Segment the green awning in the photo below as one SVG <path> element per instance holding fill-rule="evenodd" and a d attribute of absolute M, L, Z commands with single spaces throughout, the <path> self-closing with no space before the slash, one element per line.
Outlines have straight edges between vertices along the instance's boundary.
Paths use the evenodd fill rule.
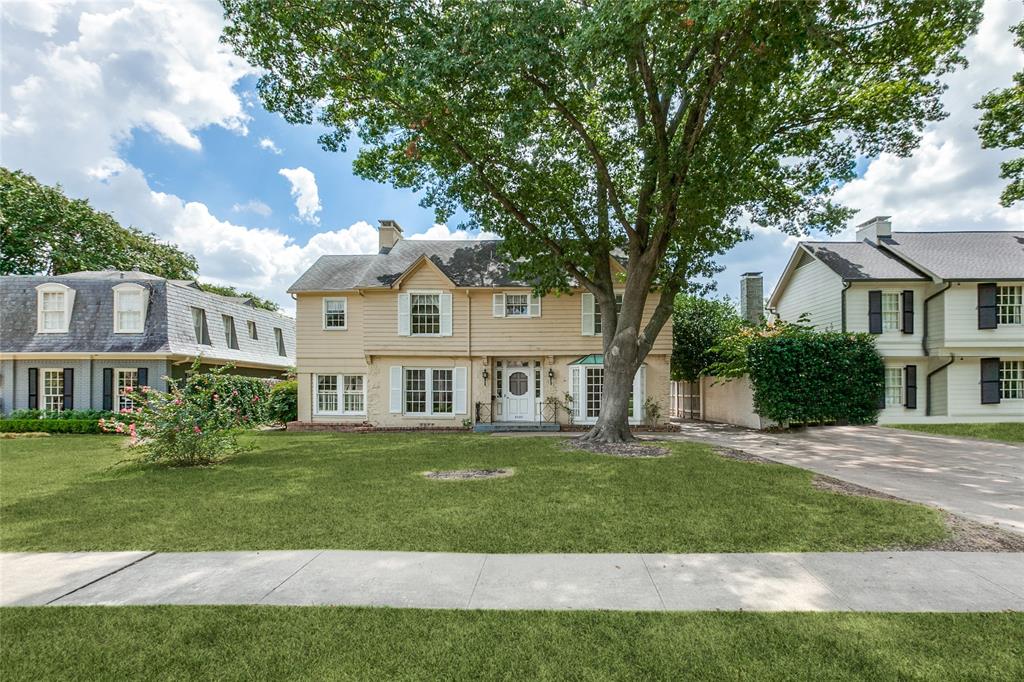
<path fill-rule="evenodd" d="M 573 365 L 603 365 L 603 354 L 592 354 L 590 355 L 583 356 L 568 364 Z"/>

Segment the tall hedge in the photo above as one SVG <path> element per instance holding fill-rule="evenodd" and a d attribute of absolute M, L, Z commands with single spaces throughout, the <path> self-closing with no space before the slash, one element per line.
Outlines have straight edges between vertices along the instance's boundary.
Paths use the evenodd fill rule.
<path fill-rule="evenodd" d="M 767 336 L 753 340 L 747 348 L 747 369 L 752 383 L 755 410 L 762 416 L 781 423 L 805 423 L 846 421 L 853 424 L 874 422 L 877 418 L 880 397 L 884 389 L 884 365 L 870 334 L 854 334 L 835 332 L 814 332 L 795 335 Z"/>

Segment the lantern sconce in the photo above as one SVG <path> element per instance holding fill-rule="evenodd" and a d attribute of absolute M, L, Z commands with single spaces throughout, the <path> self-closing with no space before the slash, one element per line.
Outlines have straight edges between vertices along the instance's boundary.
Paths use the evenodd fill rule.
<path fill-rule="evenodd" d="M 549 384 L 553 384 L 553 382 L 555 375 L 553 368 L 549 368 L 547 375 L 549 380 Z"/>
<path fill-rule="evenodd" d="M 482 371 L 482 378 L 485 385 L 486 385 L 489 375 L 488 371 L 486 367 L 484 367 Z"/>

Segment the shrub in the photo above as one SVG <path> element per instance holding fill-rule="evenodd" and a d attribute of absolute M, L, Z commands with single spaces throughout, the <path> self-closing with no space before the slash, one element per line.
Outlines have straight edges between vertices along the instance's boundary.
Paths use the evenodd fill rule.
<path fill-rule="evenodd" d="M 63 420 L 91 420 L 95 421 L 101 418 L 108 418 L 114 416 L 114 412 L 95 410 L 75 410 L 49 411 L 37 409 L 22 409 L 12 411 L 6 419 L 43 419 L 54 420 L 58 419 Z"/>
<path fill-rule="evenodd" d="M 708 299 L 689 294 L 679 294 L 673 302 L 672 324 L 673 346 L 671 361 L 672 380 L 696 381 L 707 371 L 708 367 L 720 359 L 715 349 L 722 340 L 737 331 L 744 322 L 729 297 L 722 300 Z"/>
<path fill-rule="evenodd" d="M 35 432 L 81 434 L 102 433 L 97 419 L 42 419 L 38 418 L 32 419 L 9 419 L 0 420 L 0 432 L 9 433 L 22 433 Z"/>
<path fill-rule="evenodd" d="M 268 408 L 268 417 L 270 421 L 284 423 L 297 420 L 297 402 L 298 382 L 292 379 L 276 383 L 271 389 Z"/>
<path fill-rule="evenodd" d="M 270 392 L 268 382 L 259 378 L 227 374 L 231 366 L 220 367 L 208 372 L 199 373 L 197 364 L 185 380 L 181 392 L 196 401 L 203 401 L 207 409 L 226 408 L 233 414 L 239 426 L 253 426 L 265 423 L 269 420 L 268 411 Z"/>

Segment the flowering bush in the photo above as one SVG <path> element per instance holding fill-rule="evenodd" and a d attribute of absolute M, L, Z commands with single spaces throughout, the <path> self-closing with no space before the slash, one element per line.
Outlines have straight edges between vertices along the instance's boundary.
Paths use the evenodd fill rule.
<path fill-rule="evenodd" d="M 268 416 L 271 421 L 285 423 L 297 420 L 297 381 L 293 379 L 276 383 L 271 390 L 268 412 Z"/>

